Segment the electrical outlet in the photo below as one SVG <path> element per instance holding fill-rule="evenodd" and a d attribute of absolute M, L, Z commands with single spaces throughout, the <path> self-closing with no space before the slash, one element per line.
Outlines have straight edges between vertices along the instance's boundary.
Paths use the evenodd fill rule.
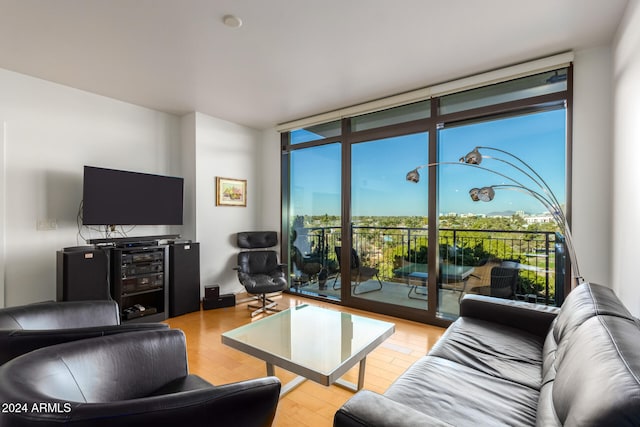
<path fill-rule="evenodd" d="M 53 230 L 57 229 L 57 220 L 55 219 L 42 219 L 37 221 L 37 230 L 42 231 Z"/>

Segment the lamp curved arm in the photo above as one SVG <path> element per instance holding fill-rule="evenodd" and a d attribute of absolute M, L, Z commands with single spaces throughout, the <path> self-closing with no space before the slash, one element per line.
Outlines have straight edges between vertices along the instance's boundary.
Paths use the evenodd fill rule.
<path fill-rule="evenodd" d="M 457 165 L 475 168 L 486 171 L 506 179 L 518 186 L 522 188 L 529 188 L 521 182 L 501 172 L 476 164 L 461 162 L 435 162 L 433 163 L 424 164 L 417 167 L 408 173 L 407 172 L 406 178 L 408 181 L 417 182 L 419 181 L 419 175 L 418 170 L 422 169 L 426 167 L 431 167 L 443 165 Z M 556 206 L 558 211 L 562 212 L 559 204 L 556 198 L 550 190 L 543 187 L 544 193 L 551 192 L 547 195 L 553 199 L 552 206 Z M 527 173 L 523 171 L 515 165 L 511 165 L 512 166 L 532 179 Z M 500 159 L 494 158 L 493 159 L 502 161 L 511 164 L 510 163 Z M 564 213 L 561 214 L 564 218 Z"/>
<path fill-rule="evenodd" d="M 453 165 L 464 166 L 478 169 L 486 171 L 504 178 L 508 180 L 521 187 L 526 188 L 526 186 L 520 182 L 513 178 L 505 174 L 483 166 L 477 164 L 473 164 L 462 162 L 435 162 L 421 165 L 417 167 L 411 171 L 407 173 L 406 178 L 408 181 L 417 182 L 419 181 L 419 175 L 418 170 L 428 167 L 431 167 L 445 165 Z"/>
<path fill-rule="evenodd" d="M 540 193 L 526 186 L 506 184 L 502 184 L 498 185 L 493 185 L 490 187 L 497 189 L 506 189 L 520 192 L 534 197 L 545 207 L 554 218 L 560 227 L 564 229 L 568 227 L 568 222 L 559 204 L 555 203 Z M 555 198 L 552 199 L 555 201 Z"/>
<path fill-rule="evenodd" d="M 494 185 L 490 188 L 497 189 L 502 189 L 521 192 L 522 193 L 527 194 L 535 198 L 547 208 L 558 225 L 564 233 L 566 245 L 568 250 L 572 268 L 577 284 L 578 285 L 585 281 L 581 275 L 574 247 L 572 235 L 568 224 L 561 210 L 555 211 L 553 204 L 539 193 L 529 188 L 522 186 L 504 184 L 502 185 Z"/>
<path fill-rule="evenodd" d="M 516 169 L 525 175 L 539 186 L 550 197 L 551 197 L 556 205 L 561 206 L 555 195 L 548 184 L 541 175 L 526 162 L 519 157 L 505 150 L 493 147 L 485 146 L 478 146 L 473 149 L 476 150 L 490 150 L 502 153 L 516 160 L 526 168 L 531 174 L 527 172 L 518 166 L 506 160 L 497 157 L 487 156 L 485 157 L 502 162 Z M 532 173 L 537 179 L 533 178 Z"/>
<path fill-rule="evenodd" d="M 565 236 L 565 240 L 571 262 L 573 273 L 578 285 L 584 281 L 580 273 L 572 237 L 566 217 L 556 197 L 551 189 L 544 179 L 530 166 L 520 158 L 504 150 L 494 148 L 490 147 L 478 146 L 468 155 L 460 159 L 460 162 L 437 162 L 424 164 L 419 166 L 407 173 L 406 180 L 416 183 L 419 182 L 420 176 L 418 171 L 424 168 L 445 165 L 460 165 L 474 168 L 486 171 L 503 178 L 514 184 L 506 184 L 494 185 L 486 188 L 507 189 L 521 192 L 529 195 L 535 198 L 547 208 L 556 222 L 563 232 Z M 509 155 L 526 167 L 532 173 L 529 173 L 522 168 L 506 160 L 494 157 L 486 156 L 489 158 L 500 161 L 507 164 L 520 172 L 541 188 L 545 195 L 528 187 L 521 182 L 501 172 L 479 165 L 482 159 L 482 155 L 476 150 L 483 149 L 494 150 Z M 471 154 L 475 155 L 470 160 L 469 158 Z M 535 179 L 532 174 L 540 180 Z"/>

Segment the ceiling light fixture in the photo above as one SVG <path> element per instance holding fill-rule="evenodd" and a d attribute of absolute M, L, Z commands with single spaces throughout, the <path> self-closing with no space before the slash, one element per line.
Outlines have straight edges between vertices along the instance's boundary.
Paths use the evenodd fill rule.
<path fill-rule="evenodd" d="M 238 17 L 234 15 L 225 15 L 223 18 L 223 24 L 231 28 L 238 28 L 242 26 L 242 20 Z"/>

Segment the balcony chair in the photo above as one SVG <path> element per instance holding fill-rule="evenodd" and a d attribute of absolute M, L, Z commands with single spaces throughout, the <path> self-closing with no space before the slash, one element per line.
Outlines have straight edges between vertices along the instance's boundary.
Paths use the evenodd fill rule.
<path fill-rule="evenodd" d="M 299 283 L 305 285 L 316 280 L 323 267 L 321 263 L 310 260 L 306 260 L 300 251 L 295 245 L 290 248 L 292 252 L 291 256 L 291 260 L 298 276 Z"/>
<path fill-rule="evenodd" d="M 184 333 L 176 328 L 166 330 L 135 332 L 113 336 L 94 338 L 46 347 L 18 357 L 0 367 L 0 401 L 19 403 L 24 410 L 3 411 L 0 415 L 0 424 L 4 427 L 22 427 L 40 425 L 72 425 L 76 427 L 116 426 L 121 427 L 160 426 L 233 426 L 262 427 L 271 425 L 276 412 L 281 385 L 277 377 L 268 377 L 215 386 L 188 371 L 186 346 Z"/>
<path fill-rule="evenodd" d="M 247 308 L 256 309 L 251 313 L 252 317 L 262 313 L 266 314 L 279 311 L 276 307 L 277 303 L 266 296 L 268 294 L 282 291 L 286 288 L 287 282 L 285 274 L 287 264 L 279 264 L 276 251 L 272 249 L 266 251 L 265 248 L 271 248 L 277 245 L 277 233 L 272 231 L 265 232 L 260 231 L 256 232 L 237 232 L 237 244 L 239 248 L 250 250 L 241 251 L 237 256 L 238 266 L 233 269 L 237 271 L 239 281 L 249 294 L 255 296 L 260 305 L 249 304 Z"/>
<path fill-rule="evenodd" d="M 351 252 L 350 269 L 350 278 L 352 289 L 352 294 L 357 295 L 381 290 L 383 286 L 378 276 L 379 270 L 376 268 L 364 266 L 362 265 L 359 257 L 356 251 L 352 247 Z M 357 292 L 357 288 L 363 283 L 373 278 L 375 277 L 378 282 L 379 286 L 375 288 L 359 292 Z M 334 249 L 338 261 L 338 265 L 340 266 L 341 254 L 341 247 L 337 245 Z M 338 290 L 341 288 L 335 284 L 340 276 L 339 272 L 334 280 L 333 287 L 334 290 Z"/>
<path fill-rule="evenodd" d="M 168 325 L 161 323 L 120 323 L 120 311 L 117 303 L 112 300 L 91 301 L 44 302 L 0 309 L 0 365 L 16 357 L 36 349 L 56 344 L 88 338 L 145 330 L 167 329 Z"/>
<path fill-rule="evenodd" d="M 504 265 L 496 266 L 491 269 L 490 286 L 483 286 L 472 288 L 473 293 L 495 297 L 509 299 L 515 299 L 519 273 L 518 268 L 514 268 L 509 262 L 505 262 Z"/>

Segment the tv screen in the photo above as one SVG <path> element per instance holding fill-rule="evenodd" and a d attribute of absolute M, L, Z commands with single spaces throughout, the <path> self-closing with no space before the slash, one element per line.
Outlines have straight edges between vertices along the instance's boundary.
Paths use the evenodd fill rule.
<path fill-rule="evenodd" d="M 84 225 L 183 225 L 183 178 L 157 175 L 110 169 L 88 166 L 84 166 L 83 193 L 83 207 L 82 212 Z"/>

